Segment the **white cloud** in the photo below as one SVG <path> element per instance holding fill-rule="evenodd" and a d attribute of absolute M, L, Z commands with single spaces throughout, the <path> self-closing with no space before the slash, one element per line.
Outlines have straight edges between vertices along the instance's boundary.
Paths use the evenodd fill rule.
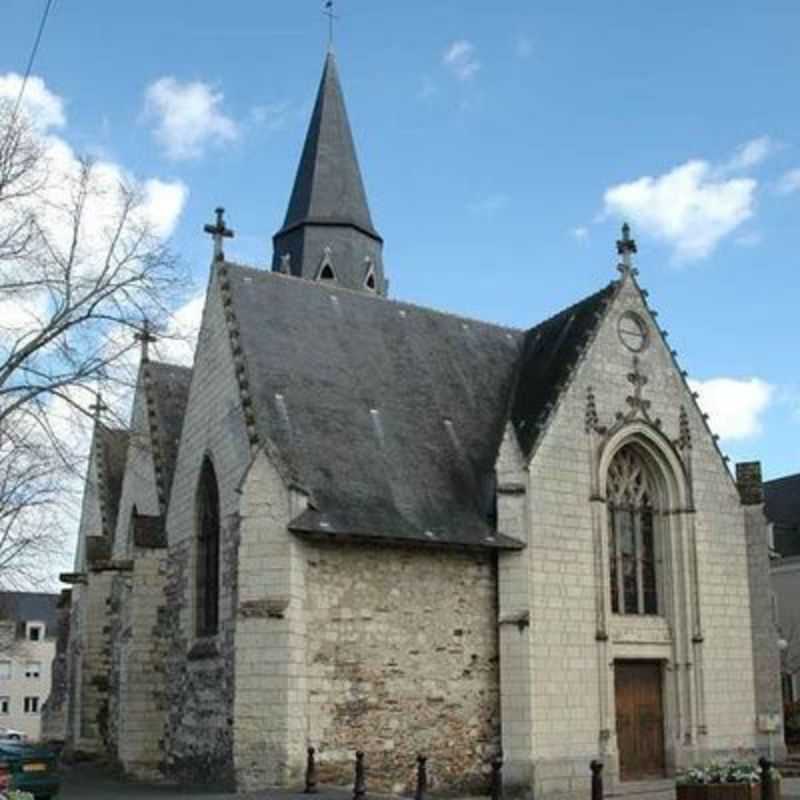
<path fill-rule="evenodd" d="M 454 76 L 460 80 L 465 81 L 474 77 L 481 67 L 480 63 L 476 58 L 474 45 L 470 42 L 466 40 L 456 40 L 446 50 L 442 58 L 442 63 L 452 72 Z"/>
<path fill-rule="evenodd" d="M 740 146 L 732 158 L 721 167 L 721 173 L 741 171 L 749 169 L 759 164 L 775 151 L 777 145 L 772 141 L 770 137 L 765 135 L 749 141 Z"/>
<path fill-rule="evenodd" d="M 689 385 L 699 396 L 699 404 L 702 410 L 709 415 L 710 428 L 723 439 L 732 440 L 745 439 L 759 434 L 762 430 L 762 415 L 771 402 L 775 388 L 759 378 L 739 379 L 721 377 L 704 381 L 690 380 Z"/>
<path fill-rule="evenodd" d="M 145 117 L 155 119 L 156 125 L 154 132 L 155 138 L 164 148 L 168 157 L 175 160 L 198 158 L 203 155 L 207 146 L 214 144 L 222 144 L 236 140 L 239 135 L 239 127 L 235 121 L 223 113 L 220 107 L 223 100 L 222 93 L 216 91 L 208 84 L 199 81 L 182 83 L 169 75 L 157 80 L 147 88 L 145 95 Z"/>
<path fill-rule="evenodd" d="M 522 59 L 528 59 L 533 53 L 533 42 L 527 37 L 523 35 L 518 37 L 516 44 L 516 55 Z"/>
<path fill-rule="evenodd" d="M 275 103 L 259 105 L 253 107 L 250 112 L 250 117 L 255 124 L 263 127 L 269 130 L 279 130 L 285 126 L 290 116 L 291 107 L 289 102 L 278 102 Z"/>
<path fill-rule="evenodd" d="M 493 193 L 479 200 L 473 202 L 469 204 L 469 210 L 474 214 L 488 217 L 492 217 L 504 209 L 508 204 L 509 199 L 507 195 L 500 193 Z"/>
<path fill-rule="evenodd" d="M 673 246 L 677 260 L 687 261 L 705 258 L 711 254 L 722 239 L 753 215 L 757 182 L 751 178 L 733 178 L 727 179 L 716 177 L 712 165 L 705 161 L 692 160 L 656 177 L 648 176 L 609 188 L 604 195 L 605 212 L 626 218 L 639 228 Z"/>
<path fill-rule="evenodd" d="M 585 226 L 576 226 L 571 231 L 571 235 L 579 241 L 585 241 L 588 237 L 589 233 L 589 229 Z"/>
<path fill-rule="evenodd" d="M 51 128 L 62 128 L 66 122 L 63 100 L 48 89 L 42 79 L 36 76 L 31 76 L 27 81 L 20 108 L 33 125 L 41 131 L 45 131 Z M 0 98 L 16 103 L 23 80 L 22 76 L 15 73 L 8 73 L 0 76 Z"/>
<path fill-rule="evenodd" d="M 192 365 L 205 302 L 205 291 L 195 295 L 174 312 L 167 329 L 158 339 L 154 347 L 155 352 L 159 359 L 169 362 L 188 366 Z"/>
<path fill-rule="evenodd" d="M 156 235 L 165 238 L 172 234 L 188 197 L 188 188 L 180 181 L 165 182 L 159 179 L 147 179 L 143 185 L 143 213 L 152 226 Z"/>
<path fill-rule="evenodd" d="M 762 239 L 762 234 L 758 231 L 752 231 L 747 233 L 746 233 L 739 236 L 734 240 L 737 245 L 748 247 L 754 247 L 761 243 Z"/>
<path fill-rule="evenodd" d="M 780 194 L 787 195 L 800 191 L 800 168 L 796 168 L 788 171 L 779 179 L 777 189 Z"/>

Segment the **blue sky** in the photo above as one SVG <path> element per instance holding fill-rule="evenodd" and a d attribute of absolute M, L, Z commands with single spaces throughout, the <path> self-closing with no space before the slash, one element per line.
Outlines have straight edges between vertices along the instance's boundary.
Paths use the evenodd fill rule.
<path fill-rule="evenodd" d="M 384 240 L 392 296 L 510 325 L 530 326 L 616 276 L 614 244 L 623 215 L 631 221 L 639 247 L 640 279 L 691 376 L 732 460 L 760 458 L 769 477 L 800 470 L 799 290 L 798 225 L 800 206 L 799 3 L 787 2 L 539 2 L 338 0 L 336 52 L 375 223 Z M 50 130 L 78 152 L 93 153 L 144 180 L 155 178 L 182 191 L 169 210 L 175 245 L 191 266 L 199 292 L 206 280 L 211 245 L 200 231 L 221 203 L 238 235 L 226 252 L 239 261 L 267 265 L 273 236 L 282 221 L 325 51 L 326 25 L 318 0 L 253 2 L 131 3 L 56 0 L 34 69 L 30 101 L 51 115 Z M 44 1 L 11 0 L 5 4 L 0 69 L 0 94 L 24 68 Z"/>

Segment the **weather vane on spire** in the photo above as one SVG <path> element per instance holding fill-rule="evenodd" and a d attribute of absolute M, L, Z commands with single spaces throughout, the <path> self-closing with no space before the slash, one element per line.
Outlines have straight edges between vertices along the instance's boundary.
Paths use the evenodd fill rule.
<path fill-rule="evenodd" d="M 334 14 L 334 0 L 325 0 L 323 14 L 328 17 L 329 23 L 329 36 L 328 47 L 331 51 L 333 47 L 334 31 L 334 21 L 340 18 Z"/>

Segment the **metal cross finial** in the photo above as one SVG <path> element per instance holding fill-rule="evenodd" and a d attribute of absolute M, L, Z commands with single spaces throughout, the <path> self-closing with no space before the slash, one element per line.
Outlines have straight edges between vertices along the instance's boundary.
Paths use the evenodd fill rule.
<path fill-rule="evenodd" d="M 323 14 L 328 17 L 329 23 L 329 35 L 328 48 L 331 52 L 333 48 L 334 30 L 334 21 L 340 18 L 334 14 L 334 0 L 325 0 Z"/>
<path fill-rule="evenodd" d="M 630 236 L 630 227 L 626 221 L 622 227 L 622 239 L 617 241 L 617 252 L 623 258 L 620 267 L 621 271 L 627 272 L 632 269 L 632 262 L 631 255 L 637 252 L 636 242 Z"/>
<path fill-rule="evenodd" d="M 149 360 L 149 344 L 154 342 L 158 339 L 152 334 L 149 320 L 145 318 L 142 325 L 142 329 L 134 334 L 134 340 L 141 342 L 141 359 L 143 363 Z"/>
<path fill-rule="evenodd" d="M 102 401 L 102 395 L 98 390 L 95 401 L 88 409 L 93 413 L 95 420 L 99 421 L 103 412 L 108 410 L 108 406 Z"/>
<path fill-rule="evenodd" d="M 225 208 L 219 207 L 215 209 L 216 221 L 215 225 L 207 224 L 204 227 L 204 232 L 211 235 L 214 243 L 214 260 L 224 260 L 223 243 L 223 238 L 233 238 L 234 234 L 233 230 L 227 228 L 224 221 L 224 216 Z"/>

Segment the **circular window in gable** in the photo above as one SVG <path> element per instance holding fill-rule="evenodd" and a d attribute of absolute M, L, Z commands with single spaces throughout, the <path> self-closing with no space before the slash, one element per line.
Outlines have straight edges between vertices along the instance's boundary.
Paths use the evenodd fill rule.
<path fill-rule="evenodd" d="M 646 348 L 649 338 L 647 325 L 639 315 L 631 311 L 627 311 L 620 316 L 618 323 L 618 333 L 620 340 L 624 346 L 633 352 L 640 352 Z"/>

